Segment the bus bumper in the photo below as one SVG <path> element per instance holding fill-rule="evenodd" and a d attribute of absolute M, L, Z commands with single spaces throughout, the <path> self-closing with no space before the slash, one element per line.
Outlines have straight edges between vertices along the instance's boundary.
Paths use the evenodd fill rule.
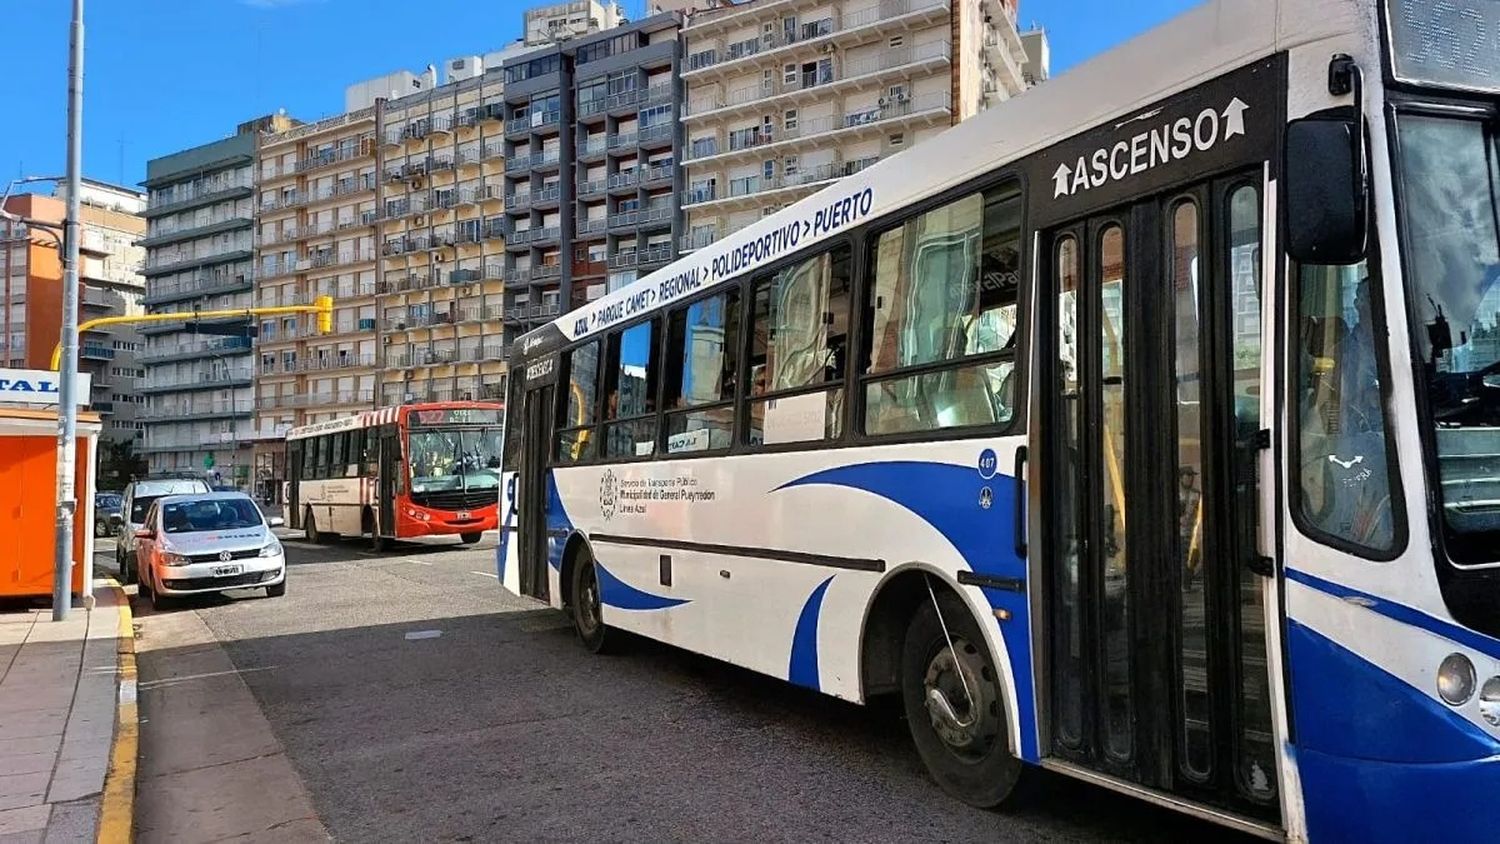
<path fill-rule="evenodd" d="M 1310 841 L 1357 841 L 1382 844 L 1402 842 L 1439 841 L 1456 843 L 1500 840 L 1500 817 L 1495 810 L 1496 795 L 1500 795 L 1500 755 L 1488 759 L 1443 763 L 1397 763 L 1348 758 L 1303 750 L 1296 755 L 1306 803 L 1307 828 Z M 1393 723 L 1390 729 L 1401 729 L 1401 724 Z"/>
<path fill-rule="evenodd" d="M 428 510 L 417 510 L 413 507 L 413 512 L 402 512 L 398 527 L 398 537 L 445 536 L 491 531 L 498 529 L 498 514 L 492 509 L 487 512 L 475 511 L 462 518 L 459 514 Z"/>

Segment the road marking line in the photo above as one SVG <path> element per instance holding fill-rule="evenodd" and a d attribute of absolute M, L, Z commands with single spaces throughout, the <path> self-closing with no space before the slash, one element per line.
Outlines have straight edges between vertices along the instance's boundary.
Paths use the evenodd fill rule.
<path fill-rule="evenodd" d="M 442 635 L 442 631 L 438 630 L 421 630 L 407 632 L 403 637 L 408 641 L 437 638 Z"/>
<path fill-rule="evenodd" d="M 178 677 L 173 677 L 139 683 L 139 688 L 143 691 L 196 680 L 262 671 L 272 670 L 279 666 L 266 666 L 243 669 L 234 669 L 223 671 L 203 673 Z"/>
<path fill-rule="evenodd" d="M 472 571 L 470 573 L 482 576 L 493 578 L 498 580 L 498 575 L 492 572 Z"/>
<path fill-rule="evenodd" d="M 417 565 L 431 567 L 433 563 L 413 558 L 405 558 L 405 562 Z"/>

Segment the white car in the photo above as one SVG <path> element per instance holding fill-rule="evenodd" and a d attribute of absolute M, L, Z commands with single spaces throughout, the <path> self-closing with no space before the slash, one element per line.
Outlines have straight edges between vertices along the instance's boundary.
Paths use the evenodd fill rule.
<path fill-rule="evenodd" d="M 163 496 L 211 492 L 207 482 L 200 478 L 183 476 L 179 477 L 150 477 L 130 482 L 124 491 L 120 514 L 122 523 L 119 527 L 116 539 L 116 566 L 122 583 L 128 584 L 134 582 L 140 569 L 137 558 L 135 534 L 143 525 L 147 511 L 152 503 Z"/>
<path fill-rule="evenodd" d="M 264 587 L 268 597 L 279 597 L 286 593 L 285 551 L 271 529 L 283 523 L 279 517 L 266 518 L 254 502 L 241 492 L 165 496 L 150 503 L 142 524 L 134 534 L 141 593 L 151 597 L 153 608 L 161 609 L 179 596 Z"/>

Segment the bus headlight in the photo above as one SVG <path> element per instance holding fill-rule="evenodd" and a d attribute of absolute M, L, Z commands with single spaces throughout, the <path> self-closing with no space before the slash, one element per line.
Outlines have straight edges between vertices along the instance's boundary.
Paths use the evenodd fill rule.
<path fill-rule="evenodd" d="M 1474 695 L 1477 679 L 1475 668 L 1471 661 L 1462 653 L 1454 653 L 1446 657 L 1440 665 L 1437 677 L 1437 688 L 1442 699 L 1450 705 L 1457 707 L 1467 703 Z"/>
<path fill-rule="evenodd" d="M 408 516 L 418 520 L 425 522 L 430 520 L 430 516 L 426 513 L 407 506 L 406 511 Z"/>
<path fill-rule="evenodd" d="M 1492 726 L 1500 727 L 1500 675 L 1489 679 L 1480 691 L 1479 704 L 1480 713 L 1484 720 Z"/>

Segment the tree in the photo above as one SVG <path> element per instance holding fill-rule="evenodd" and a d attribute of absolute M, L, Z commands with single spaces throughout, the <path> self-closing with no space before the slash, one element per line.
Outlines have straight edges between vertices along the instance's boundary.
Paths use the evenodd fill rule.
<path fill-rule="evenodd" d="M 100 490 L 123 490 L 133 477 L 146 474 L 149 467 L 145 458 L 134 453 L 134 440 L 116 441 L 101 439 L 98 451 L 98 460 L 96 488 Z"/>

